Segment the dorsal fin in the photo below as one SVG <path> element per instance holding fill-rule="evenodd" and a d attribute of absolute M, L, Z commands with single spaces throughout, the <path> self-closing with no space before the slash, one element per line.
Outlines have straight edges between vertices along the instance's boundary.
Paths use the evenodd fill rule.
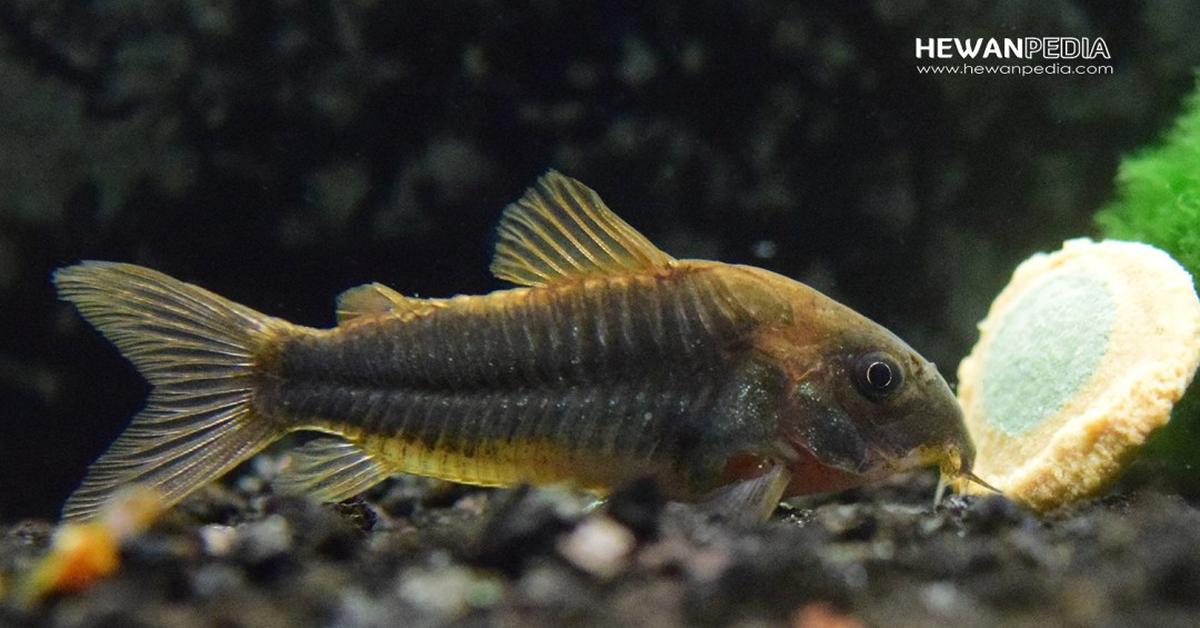
<path fill-rule="evenodd" d="M 345 290 L 338 296 L 336 312 L 338 323 L 341 324 L 362 316 L 380 314 L 391 314 L 420 309 L 426 306 L 427 301 L 421 299 L 405 296 L 381 283 L 369 283 Z"/>
<path fill-rule="evenodd" d="M 490 271 L 497 277 L 520 285 L 539 286 L 583 277 L 670 268 L 675 260 L 659 249 L 609 209 L 595 192 L 578 181 L 550 170 L 520 200 L 506 207 L 498 229 L 498 241 Z"/>

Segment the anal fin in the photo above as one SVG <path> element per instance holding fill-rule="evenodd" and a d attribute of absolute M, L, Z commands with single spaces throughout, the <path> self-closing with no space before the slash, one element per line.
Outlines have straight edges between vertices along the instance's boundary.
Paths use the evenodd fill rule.
<path fill-rule="evenodd" d="M 348 441 L 331 437 L 322 437 L 309 442 L 288 454 L 290 459 L 280 476 L 272 483 L 276 491 L 285 494 L 309 495 L 326 502 L 338 502 L 358 494 L 386 479 L 390 474 L 384 466 L 356 445 Z"/>

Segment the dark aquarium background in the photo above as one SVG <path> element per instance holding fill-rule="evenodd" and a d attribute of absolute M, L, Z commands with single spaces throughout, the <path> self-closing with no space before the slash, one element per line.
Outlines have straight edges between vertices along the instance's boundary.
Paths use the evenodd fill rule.
<path fill-rule="evenodd" d="M 1200 67 L 1200 4 L 1185 0 L 1108 3 L 1059 1 L 798 3 L 777 1 L 533 2 L 114 0 L 103 2 L 7 0 L 0 13 L 0 520 L 51 515 L 140 404 L 146 388 L 131 366 L 55 297 L 48 279 L 53 268 L 87 258 L 137 262 L 195 283 L 265 312 L 309 325 L 332 325 L 334 296 L 345 288 L 375 280 L 423 297 L 483 292 L 504 287 L 487 273 L 495 220 L 536 178 L 551 166 L 594 187 L 612 208 L 671 254 L 761 265 L 811 284 L 893 329 L 941 367 L 949 379 L 976 338 L 975 325 L 1018 261 L 1073 236 L 1096 234 L 1091 215 L 1111 197 L 1118 159 L 1166 130 Z M 916 37 L 1103 36 L 1115 71 L 1107 76 L 931 76 L 917 73 Z"/>

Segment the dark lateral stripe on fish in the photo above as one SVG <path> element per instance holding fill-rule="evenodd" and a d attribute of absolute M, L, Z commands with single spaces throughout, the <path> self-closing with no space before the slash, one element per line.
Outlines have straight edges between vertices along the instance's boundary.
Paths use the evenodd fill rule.
<path fill-rule="evenodd" d="M 654 360 L 668 359 L 700 362 L 718 359 L 724 349 L 743 340 L 749 322 L 734 319 L 736 310 L 718 305 L 723 297 L 708 278 L 685 276 L 663 282 L 615 280 L 591 290 L 573 288 L 480 298 L 466 307 L 438 309 L 412 320 L 395 319 L 368 326 L 352 326 L 329 333 L 295 336 L 275 350 L 275 374 L 288 381 L 331 381 L 387 387 L 454 390 L 595 381 L 654 368 Z M 655 313 L 656 322 L 647 324 L 626 309 Z"/>
<path fill-rule="evenodd" d="M 256 393 L 255 408 L 267 416 L 286 416 L 291 421 L 334 426 L 368 435 L 420 441 L 429 449 L 470 450 L 472 441 L 499 440 L 509 444 L 524 438 L 552 441 L 568 449 L 591 450 L 603 455 L 632 455 L 646 446 L 642 438 L 661 438 L 696 415 L 707 416 L 719 382 L 729 379 L 727 373 L 711 370 L 679 373 L 669 378 L 663 375 L 603 383 L 493 391 L 382 390 L 327 383 L 288 384 L 280 381 L 264 383 Z M 637 424 L 639 429 L 626 433 L 619 425 L 625 421 Z"/>
<path fill-rule="evenodd" d="M 713 413 L 724 413 L 720 386 L 730 380 L 728 373 L 681 374 L 668 383 L 655 378 L 558 389 L 445 393 L 436 391 L 384 392 L 325 385 L 261 390 L 258 399 L 271 412 L 284 412 L 314 425 L 327 424 L 364 442 L 383 441 L 401 444 L 393 464 L 403 471 L 484 484 L 511 483 L 531 478 L 550 479 L 556 472 L 535 454 L 553 449 L 560 464 L 583 465 L 600 458 L 621 465 L 649 465 L 657 459 L 679 471 L 704 455 L 702 449 L 715 444 L 706 440 Z M 528 452 L 512 460 L 477 461 L 479 451 Z M 582 480 L 601 481 L 579 469 Z"/>

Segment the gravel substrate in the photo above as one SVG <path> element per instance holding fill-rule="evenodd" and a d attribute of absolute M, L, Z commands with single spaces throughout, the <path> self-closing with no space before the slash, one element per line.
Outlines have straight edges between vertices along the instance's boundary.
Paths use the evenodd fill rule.
<path fill-rule="evenodd" d="M 769 524 L 737 527 L 703 517 L 688 507 L 661 502 L 652 485 L 632 485 L 598 508 L 581 495 L 554 489 L 479 490 L 408 478 L 396 479 L 360 498 L 332 506 L 271 494 L 262 476 L 271 466 L 261 463 L 230 486 L 213 486 L 192 497 L 147 532 L 123 544 L 120 572 L 81 594 L 58 597 L 27 609 L 8 602 L 0 613 L 1 624 L 69 626 L 309 626 L 564 625 L 663 626 L 686 625 L 900 626 L 955 625 L 1193 625 L 1200 614 L 1200 509 L 1183 499 L 1149 492 L 1110 497 L 1050 518 L 1037 518 L 1002 497 L 952 498 L 932 510 L 933 476 L 920 475 L 841 495 L 798 499 L 780 508 Z M 0 543 L 4 580 L 14 584 L 49 543 L 52 525 L 28 521 L 7 528 Z"/>

